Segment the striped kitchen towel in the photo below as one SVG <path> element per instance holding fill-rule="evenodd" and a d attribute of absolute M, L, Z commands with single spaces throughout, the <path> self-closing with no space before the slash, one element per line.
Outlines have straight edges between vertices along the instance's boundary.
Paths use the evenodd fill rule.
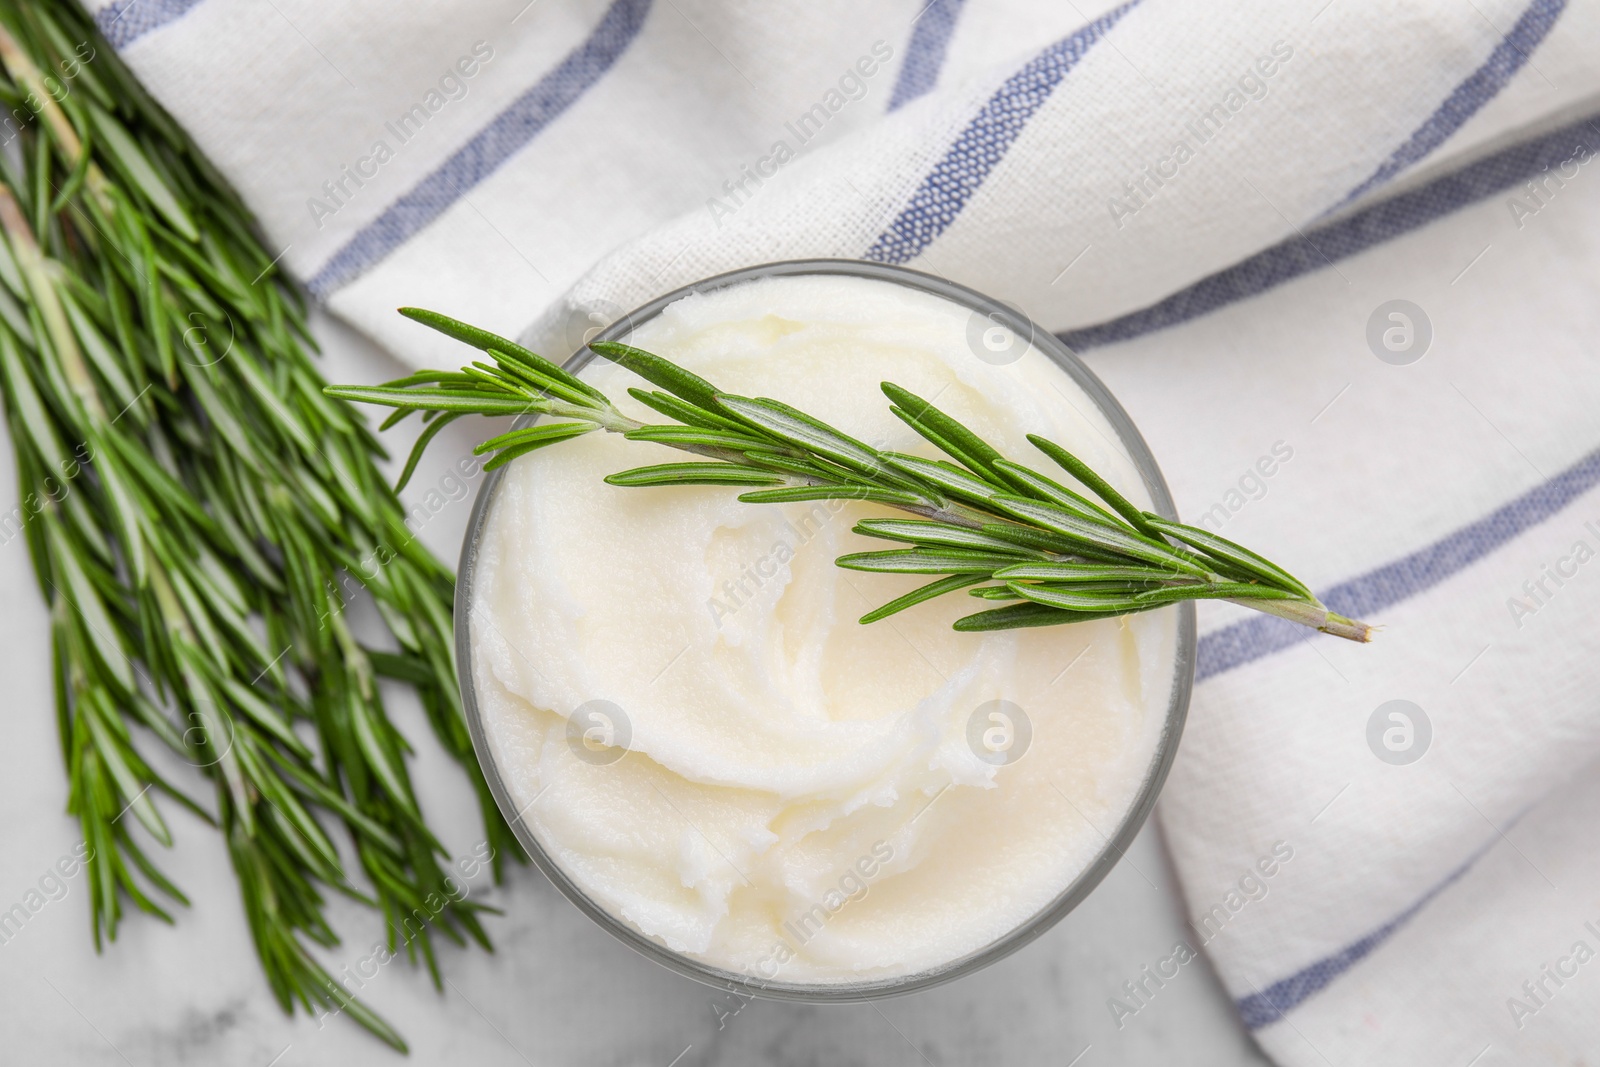
<path fill-rule="evenodd" d="M 392 314 L 397 303 L 426 303 L 564 355 L 621 310 L 694 279 L 753 262 L 813 256 L 860 257 L 939 273 L 1014 303 L 1081 351 L 1143 427 L 1186 516 L 1296 568 L 1337 609 L 1384 625 L 1377 643 L 1360 649 L 1223 605 L 1204 605 L 1194 709 L 1160 815 L 1187 902 L 1190 948 L 1205 950 L 1260 1044 L 1284 1065 L 1577 1063 L 1600 1047 L 1600 856 L 1589 833 L 1600 811 L 1600 211 L 1600 0 L 1148 0 L 988 5 L 952 0 L 825 1 L 782 7 L 730 0 L 464 0 L 396 5 L 367 0 L 114 0 L 90 4 L 104 33 L 242 191 L 290 269 L 330 308 L 412 363 L 454 361 L 455 351 Z M 1106 1041 L 1159 1015 L 1164 985 L 1185 980 L 1175 966 L 1107 991 Z"/>

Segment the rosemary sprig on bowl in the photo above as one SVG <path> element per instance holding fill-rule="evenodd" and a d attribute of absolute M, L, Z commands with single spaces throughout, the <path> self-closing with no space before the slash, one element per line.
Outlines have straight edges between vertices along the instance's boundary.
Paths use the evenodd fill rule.
<path fill-rule="evenodd" d="M 295 290 L 276 274 L 248 213 L 169 118 L 149 99 L 76 5 L 0 0 L 0 98 L 21 128 L 0 159 L 0 384 L 24 501 L 0 517 L 0 545 L 24 534 L 50 614 L 61 744 L 70 779 L 67 803 L 92 851 L 87 874 L 94 941 L 115 937 L 125 902 L 164 920 L 184 896 L 149 859 L 143 836 L 171 845 L 162 796 L 216 825 L 233 865 L 262 969 L 283 1010 L 343 1012 L 401 1050 L 402 1037 L 328 974 L 313 951 L 339 943 L 324 913 L 328 890 L 363 900 L 383 913 L 390 949 L 424 961 L 439 981 L 432 934 L 487 944 L 476 903 L 450 893 L 444 849 L 425 823 L 405 765 L 410 745 L 386 714 L 377 681 L 383 675 L 415 685 L 436 736 L 478 788 L 489 844 L 497 856 L 521 854 L 483 782 L 458 703 L 451 634 L 452 574 L 415 541 L 377 466 L 382 451 L 351 408 L 324 397 Z M 386 624 L 382 651 L 359 642 L 344 609 L 357 572 Z M 140 751 L 152 741 L 167 747 L 211 785 L 210 803 L 194 800 Z"/>
<path fill-rule="evenodd" d="M 905 547 L 841 556 L 836 563 L 851 569 L 930 576 L 935 580 L 862 616 L 866 624 L 959 589 L 996 606 L 960 618 L 956 630 L 979 631 L 1062 624 L 1125 615 L 1194 599 L 1223 599 L 1354 641 L 1369 641 L 1372 628 L 1328 610 L 1302 582 L 1261 556 L 1226 539 L 1139 509 L 1069 451 L 1039 436 L 1028 437 L 1039 451 L 1087 493 L 1002 455 L 956 419 L 900 386 L 882 383 L 893 413 L 946 457 L 937 460 L 877 449 L 777 400 L 731 395 L 660 356 L 617 342 L 593 342 L 592 350 L 638 374 L 657 389 L 629 388 L 632 398 L 674 421 L 650 425 L 625 416 L 601 392 L 545 359 L 504 338 L 434 312 L 405 307 L 400 313 L 484 352 L 492 362 L 476 361 L 457 372 L 423 371 L 378 387 L 330 386 L 329 396 L 395 408 L 385 428 L 420 410 L 428 424 L 406 464 L 409 473 L 440 426 L 464 415 L 544 415 L 550 419 L 485 440 L 476 448 L 491 469 L 529 452 L 599 430 L 675 447 L 699 459 L 634 468 L 605 479 L 617 486 L 720 485 L 741 488 L 740 501 L 762 503 L 847 499 L 876 502 L 915 518 L 862 520 L 854 531 Z"/>

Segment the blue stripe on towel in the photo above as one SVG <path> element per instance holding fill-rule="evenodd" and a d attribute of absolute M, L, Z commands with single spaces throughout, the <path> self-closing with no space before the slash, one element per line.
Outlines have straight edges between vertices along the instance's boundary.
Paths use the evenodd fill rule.
<path fill-rule="evenodd" d="M 1567 0 L 1534 0 L 1481 66 L 1455 89 L 1438 108 L 1374 173 L 1352 190 L 1334 210 L 1359 198 L 1425 157 L 1441 145 L 1496 95 L 1526 63 L 1565 9 Z"/>
<path fill-rule="evenodd" d="M 1330 609 L 1352 618 L 1370 618 L 1379 611 L 1432 588 L 1529 529 L 1549 519 L 1600 483 L 1600 450 L 1594 451 L 1552 478 L 1479 519 L 1402 558 L 1330 588 L 1319 596 Z M 1307 640 L 1305 627 L 1265 615 L 1209 632 L 1198 641 L 1196 680 L 1211 678 Z"/>
<path fill-rule="evenodd" d="M 905 263 L 916 257 L 951 224 L 1058 84 L 1098 40 L 1140 0 L 1130 1 L 1048 47 L 1010 78 L 998 90 L 960 134 L 943 159 L 930 172 L 899 215 L 864 254 L 865 259 L 888 263 Z"/>
<path fill-rule="evenodd" d="M 120 51 L 139 37 L 181 17 L 198 4 L 201 0 L 116 0 L 93 15 L 96 26 L 112 47 Z"/>
<path fill-rule="evenodd" d="M 948 45 L 965 0 L 930 0 L 917 18 L 887 109 L 891 112 L 932 90 L 936 83 L 947 53 Z"/>
<path fill-rule="evenodd" d="M 495 117 L 484 129 L 342 246 L 307 283 L 307 288 L 322 300 L 378 263 L 440 216 L 530 142 L 606 74 L 639 33 L 651 6 L 651 0 L 615 0 L 591 35 L 552 70 Z"/>
<path fill-rule="evenodd" d="M 1497 834 L 1491 838 L 1462 864 L 1391 920 L 1340 950 L 1277 982 L 1257 993 L 1237 999 L 1235 1005 L 1245 1026 L 1251 1030 L 1259 1029 L 1279 1020 L 1290 1010 L 1324 988 L 1394 934 L 1448 887 L 1461 879 L 1470 869 L 1500 838 Z"/>
<path fill-rule="evenodd" d="M 1594 115 L 1546 135 L 1512 146 L 1415 189 L 1393 196 L 1285 241 L 1206 278 L 1150 306 L 1106 322 L 1056 334 L 1066 345 L 1080 351 L 1131 339 L 1186 322 L 1265 291 L 1408 232 L 1448 214 L 1500 192 L 1570 158 L 1580 148 L 1594 154 L 1600 147 L 1600 115 Z"/>

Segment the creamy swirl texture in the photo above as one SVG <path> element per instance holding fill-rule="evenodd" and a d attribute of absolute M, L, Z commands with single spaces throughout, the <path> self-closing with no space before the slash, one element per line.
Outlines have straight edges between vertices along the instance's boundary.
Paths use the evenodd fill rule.
<path fill-rule="evenodd" d="M 1069 626 L 970 634 L 951 630 L 955 618 L 990 605 L 957 592 L 864 627 L 857 617 L 928 579 L 840 570 L 836 555 L 893 546 L 850 531 L 857 519 L 895 514 L 876 504 L 749 505 L 723 487 L 616 488 L 601 478 L 630 467 L 685 458 L 671 449 L 598 433 L 514 460 L 492 500 L 473 574 L 471 675 L 494 762 L 536 839 L 590 899 L 664 946 L 712 965 L 780 982 L 841 983 L 921 973 L 974 953 L 1028 921 L 1089 868 L 1136 802 L 1157 753 L 1175 677 L 1176 610 Z M 1043 470 L 1049 466 L 1023 436 L 1037 432 L 1073 450 L 1143 507 L 1150 498 L 1116 433 L 1089 397 L 1037 348 L 1000 367 L 977 358 L 969 309 L 889 282 L 831 275 L 766 278 L 680 300 L 637 329 L 629 342 L 673 359 L 731 392 L 782 399 L 878 446 L 934 456 L 891 412 L 878 384 L 888 379 L 936 402 L 1006 454 Z M 598 360 L 583 373 L 633 417 L 662 421 L 625 394 L 635 376 Z"/>

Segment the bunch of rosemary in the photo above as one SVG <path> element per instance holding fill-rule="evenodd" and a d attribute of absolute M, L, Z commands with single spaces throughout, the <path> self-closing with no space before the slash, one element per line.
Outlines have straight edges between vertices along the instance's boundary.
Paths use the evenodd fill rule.
<path fill-rule="evenodd" d="M 50 613 L 61 746 L 70 776 L 69 807 L 93 851 L 89 866 L 94 941 L 115 936 L 125 902 L 170 922 L 163 900 L 185 901 L 151 861 L 131 822 L 165 846 L 173 839 L 155 797 L 163 794 L 218 827 L 233 865 L 262 968 L 284 1010 L 343 1011 L 401 1050 L 401 1036 L 328 976 L 307 946 L 338 943 L 323 913 L 328 889 L 380 908 L 390 941 L 438 975 L 431 933 L 488 945 L 474 903 L 447 892 L 444 850 L 425 824 L 405 766 L 410 746 L 386 715 L 376 679 L 385 675 L 414 685 L 438 740 L 475 783 L 498 878 L 503 855 L 521 855 L 478 770 L 459 704 L 452 659 L 452 574 L 415 541 L 376 465 L 382 451 L 350 409 L 324 396 L 297 297 L 254 234 L 248 213 L 173 122 L 150 100 L 74 5 L 0 0 L 0 96 L 9 115 L 0 162 L 0 384 L 16 458 L 23 505 L 0 519 L 0 538 L 24 533 Z M 351 632 L 340 585 L 357 573 L 392 635 L 392 652 L 364 647 Z M 165 744 L 212 786 L 211 802 L 192 800 L 140 754 L 139 735 Z M 343 854 L 323 825 L 342 826 L 350 841 Z M 360 865 L 365 889 L 350 876 L 349 855 Z"/>
<path fill-rule="evenodd" d="M 330 396 L 396 408 L 386 427 L 419 410 L 431 421 L 412 451 L 408 471 L 441 426 L 465 414 L 500 415 L 535 414 L 553 418 L 481 442 L 477 454 L 493 453 L 486 470 L 529 452 L 601 429 L 695 453 L 701 460 L 640 467 L 608 476 L 606 482 L 621 486 L 717 485 L 746 488 L 740 501 L 764 503 L 843 499 L 872 501 L 917 517 L 860 521 L 854 532 L 908 546 L 839 557 L 837 565 L 858 570 L 936 576 L 933 581 L 862 616 L 867 624 L 958 589 L 999 606 L 960 618 L 956 630 L 979 631 L 1062 624 L 1124 615 L 1195 599 L 1224 599 L 1352 640 L 1369 641 L 1372 628 L 1329 611 L 1306 586 L 1280 567 L 1234 542 L 1137 508 L 1072 453 L 1043 438 L 1029 435 L 1036 448 L 1097 500 L 1002 455 L 954 418 L 898 385 L 882 383 L 893 413 L 947 458 L 934 460 L 873 448 L 777 400 L 734 396 L 659 356 L 616 342 L 595 342 L 588 347 L 660 388 L 628 390 L 636 400 L 674 422 L 644 424 L 619 412 L 604 394 L 554 364 L 503 338 L 431 311 L 407 308 L 400 313 L 485 352 L 494 364 L 476 361 L 457 372 L 422 371 L 379 387 L 331 386 Z"/>

